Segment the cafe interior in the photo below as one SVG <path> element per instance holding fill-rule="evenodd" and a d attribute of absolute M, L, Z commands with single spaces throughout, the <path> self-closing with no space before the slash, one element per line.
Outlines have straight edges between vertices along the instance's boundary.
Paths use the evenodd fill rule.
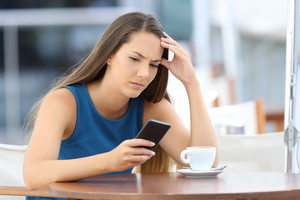
<path fill-rule="evenodd" d="M 51 0 L 40 1 L 36 0 L 1 0 L 0 5 L 0 194 L 2 186 L 24 187 L 22 165 L 28 142 L 28 130 L 23 127 L 27 113 L 37 100 L 49 87 L 54 79 L 79 61 L 90 52 L 109 24 L 117 17 L 126 12 L 137 11 L 155 14 L 164 27 L 166 32 L 181 44 L 189 54 L 201 86 L 201 91 L 217 137 L 219 156 L 219 166 L 227 166 L 225 172 L 257 172 L 300 173 L 298 136 L 300 128 L 300 85 L 297 81 L 300 77 L 300 72 L 297 49 L 300 43 L 297 39 L 299 34 L 297 30 L 299 23 L 298 14 L 291 14 L 297 4 L 291 6 L 291 0 L 122 0 L 87 0 L 83 1 Z M 168 92 L 170 93 L 173 105 L 187 128 L 191 125 L 188 99 L 183 85 L 169 72 Z M 24 199 L 24 196 L 0 196 L 0 199 Z"/>

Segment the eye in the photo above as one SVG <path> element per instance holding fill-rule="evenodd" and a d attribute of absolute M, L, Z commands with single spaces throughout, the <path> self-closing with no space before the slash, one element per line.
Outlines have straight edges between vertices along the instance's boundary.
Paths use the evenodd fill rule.
<path fill-rule="evenodd" d="M 159 66 L 158 65 L 150 64 L 151 67 L 158 68 Z"/>
<path fill-rule="evenodd" d="M 136 62 L 140 60 L 134 57 L 128 57 L 135 62 Z"/>

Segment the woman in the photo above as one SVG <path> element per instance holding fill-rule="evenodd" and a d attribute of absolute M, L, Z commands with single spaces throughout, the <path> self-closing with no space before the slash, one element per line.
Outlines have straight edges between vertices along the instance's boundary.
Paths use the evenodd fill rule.
<path fill-rule="evenodd" d="M 39 101 L 36 107 L 37 114 L 34 118 L 34 130 L 26 154 L 24 162 L 24 179 L 27 189 L 32 190 L 47 188 L 49 184 L 58 181 L 73 181 L 93 176 L 110 173 L 131 173 L 133 168 L 141 165 L 140 172 L 155 172 L 168 171 L 173 162 L 165 158 L 167 154 L 180 165 L 184 165 L 180 159 L 180 152 L 189 146 L 217 146 L 215 135 L 201 95 L 200 87 L 188 54 L 181 46 L 165 33 L 157 20 L 151 15 L 134 12 L 119 17 L 110 25 L 86 60 L 72 71 L 61 78 L 53 89 Z M 188 94 L 191 113 L 191 132 L 185 127 L 169 101 L 166 89 L 168 78 L 168 69 L 183 83 Z M 160 147 L 155 152 L 138 146 L 153 146 L 154 144 L 149 141 L 141 139 L 133 139 L 141 128 L 150 118 L 170 123 L 172 126 L 160 143 Z M 168 49 L 174 53 L 174 57 L 172 61 L 167 60 Z M 213 166 L 217 165 L 217 156 Z"/>

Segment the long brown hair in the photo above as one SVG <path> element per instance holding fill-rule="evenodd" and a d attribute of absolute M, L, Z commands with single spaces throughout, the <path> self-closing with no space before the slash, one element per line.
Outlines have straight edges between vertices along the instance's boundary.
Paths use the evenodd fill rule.
<path fill-rule="evenodd" d="M 146 14 L 138 12 L 133 12 L 122 15 L 113 22 L 111 24 L 104 33 L 88 57 L 79 64 L 71 68 L 61 77 L 55 81 L 52 87 L 36 104 L 31 110 L 27 119 L 27 127 L 34 126 L 39 109 L 46 96 L 50 93 L 65 86 L 77 83 L 89 83 L 101 79 L 105 73 L 107 65 L 106 63 L 110 56 L 119 50 L 119 49 L 123 44 L 128 42 L 132 33 L 137 32 L 149 32 L 154 34 L 159 37 L 165 37 L 162 26 L 154 16 L 150 14 Z M 168 79 L 168 71 L 166 67 L 160 65 L 154 79 L 140 95 L 148 101 L 155 103 L 159 102 L 163 97 L 170 101 L 169 97 L 166 90 Z M 173 165 L 172 160 L 159 146 L 156 151 L 156 156 L 155 156 L 147 162 L 142 165 L 140 171 L 143 172 L 165 172 L 169 170 L 169 166 Z M 168 50 L 164 49 L 162 57 L 168 59 Z"/>

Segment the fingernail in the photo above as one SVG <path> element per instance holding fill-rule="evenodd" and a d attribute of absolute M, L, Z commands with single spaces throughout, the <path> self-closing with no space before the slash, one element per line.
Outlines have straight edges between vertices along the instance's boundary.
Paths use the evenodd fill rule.
<path fill-rule="evenodd" d="M 151 142 L 151 145 L 154 146 L 156 144 L 153 142 Z"/>
<path fill-rule="evenodd" d="M 151 157 L 155 155 L 155 153 L 156 152 L 152 151 L 152 156 Z"/>

